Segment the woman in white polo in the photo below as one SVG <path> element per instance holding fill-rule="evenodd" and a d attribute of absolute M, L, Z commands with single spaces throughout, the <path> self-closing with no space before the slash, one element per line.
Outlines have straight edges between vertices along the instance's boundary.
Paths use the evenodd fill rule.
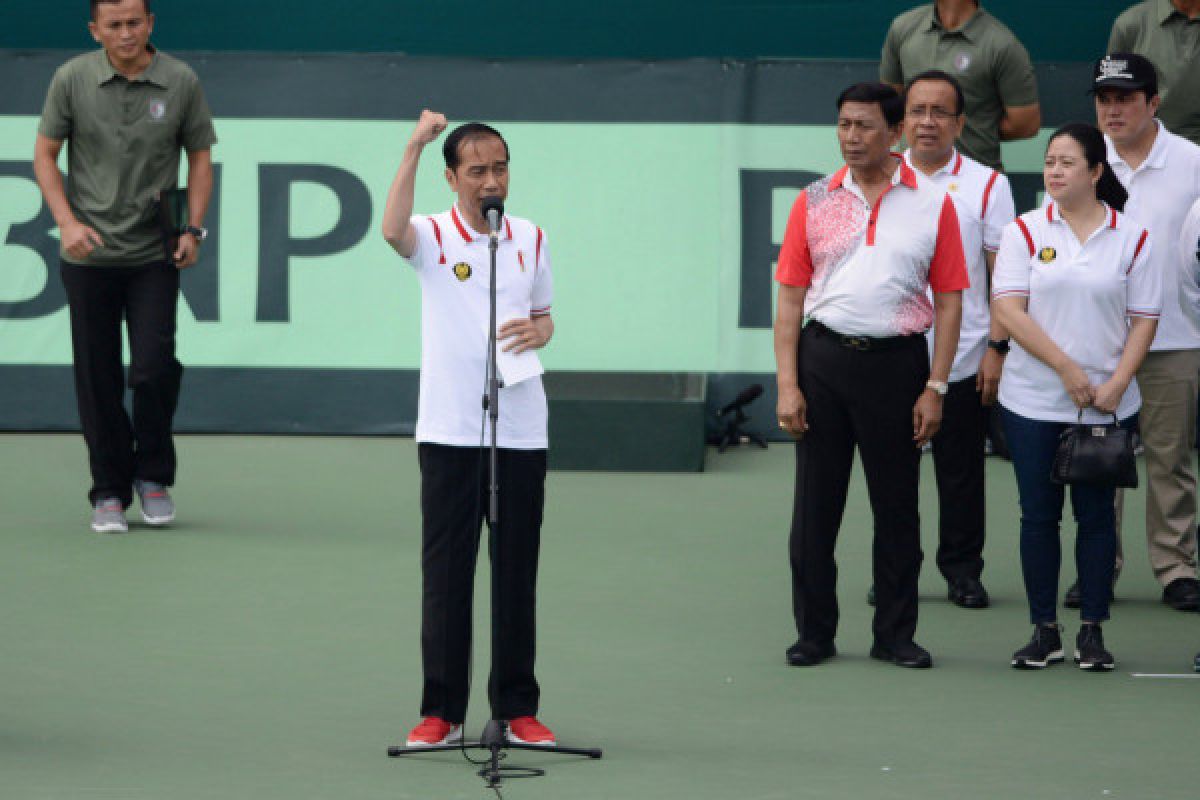
<path fill-rule="evenodd" d="M 1155 334 L 1161 303 L 1161 276 L 1149 266 L 1150 237 L 1143 226 L 1120 213 L 1128 196 L 1108 165 L 1103 135 L 1091 125 L 1073 122 L 1057 131 L 1048 142 L 1044 166 L 1045 189 L 1052 203 L 1021 216 L 1005 229 L 995 265 L 993 284 L 993 312 L 1015 340 L 999 386 L 999 402 L 1015 470 L 1021 506 L 1021 559 L 1034 634 L 1029 644 L 1012 655 L 1014 668 L 1039 668 L 1064 660 L 1055 606 L 1061 554 L 1059 531 L 1065 488 L 1050 481 L 1051 466 L 1061 432 L 1077 419 L 1100 424 L 1112 421 L 1113 413 L 1126 425 L 1141 405 L 1134 376 Z M 1113 670 L 1114 660 L 1104 645 L 1100 624 L 1108 618 L 1115 553 L 1114 487 L 1071 486 L 1071 501 L 1077 525 L 1076 559 L 1082 597 L 1080 626 L 1074 659 L 1083 670 Z"/>

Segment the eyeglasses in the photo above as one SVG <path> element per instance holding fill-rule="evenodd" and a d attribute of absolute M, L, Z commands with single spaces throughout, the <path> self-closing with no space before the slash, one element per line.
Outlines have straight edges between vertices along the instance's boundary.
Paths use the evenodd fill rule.
<path fill-rule="evenodd" d="M 912 119 L 921 120 L 929 117 L 938 122 L 943 122 L 952 120 L 957 118 L 958 114 L 948 109 L 937 106 L 930 107 L 918 106 L 906 109 L 906 116 Z"/>

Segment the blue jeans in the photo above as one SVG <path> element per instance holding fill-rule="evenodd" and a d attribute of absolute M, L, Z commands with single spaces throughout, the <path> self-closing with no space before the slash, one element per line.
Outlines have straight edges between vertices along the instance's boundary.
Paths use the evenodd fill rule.
<path fill-rule="evenodd" d="M 1000 411 L 1016 477 L 1021 510 L 1020 553 L 1031 621 L 1034 625 L 1055 622 L 1061 554 L 1059 530 L 1066 487 L 1051 481 L 1051 468 L 1061 432 L 1069 427 L 1064 423 L 1028 419 L 1001 407 Z M 1100 623 L 1109 618 L 1116 549 L 1115 514 L 1114 509 L 1115 491 L 1114 487 L 1072 486 L 1070 490 L 1072 507 L 1077 526 L 1075 553 L 1081 597 L 1081 620 Z"/>

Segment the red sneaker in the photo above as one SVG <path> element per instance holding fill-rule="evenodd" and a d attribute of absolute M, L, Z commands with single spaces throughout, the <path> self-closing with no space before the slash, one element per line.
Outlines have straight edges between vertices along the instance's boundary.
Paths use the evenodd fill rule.
<path fill-rule="evenodd" d="M 426 717 L 409 733 L 406 743 L 407 747 L 425 747 L 450 744 L 460 741 L 462 737 L 462 724 L 452 724 L 438 717 Z"/>
<path fill-rule="evenodd" d="M 509 721 L 506 733 L 508 741 L 514 743 L 552 747 L 556 745 L 554 733 L 533 716 L 524 716 Z"/>

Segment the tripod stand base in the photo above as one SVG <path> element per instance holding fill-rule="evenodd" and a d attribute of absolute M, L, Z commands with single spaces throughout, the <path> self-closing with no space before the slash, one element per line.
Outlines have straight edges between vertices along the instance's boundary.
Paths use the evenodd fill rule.
<path fill-rule="evenodd" d="M 392 746 L 387 749 L 387 755 L 392 758 L 416 754 L 464 750 L 515 750 L 583 756 L 593 759 L 603 758 L 603 751 L 599 748 L 580 748 L 557 745 L 540 745 L 507 741 L 505 723 L 490 720 L 478 740 L 426 746 Z"/>

